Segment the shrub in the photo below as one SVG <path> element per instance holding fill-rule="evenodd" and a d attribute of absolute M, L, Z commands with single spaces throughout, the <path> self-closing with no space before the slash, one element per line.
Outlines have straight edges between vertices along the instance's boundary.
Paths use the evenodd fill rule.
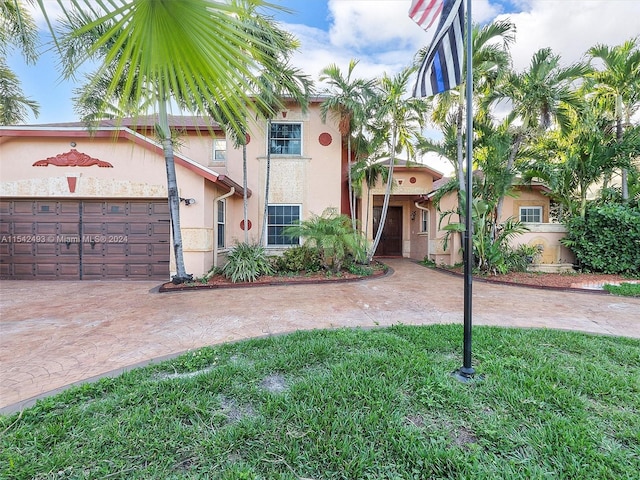
<path fill-rule="evenodd" d="M 505 254 L 505 260 L 508 271 L 515 272 L 523 272 L 527 271 L 529 265 L 537 261 L 541 253 L 541 252 L 537 246 L 525 244 L 521 244 L 515 249 L 511 250 Z"/>
<path fill-rule="evenodd" d="M 322 216 L 315 216 L 310 219 L 288 227 L 284 230 L 286 235 L 304 237 L 309 246 L 313 246 L 318 250 L 323 268 L 334 273 L 339 272 L 351 255 L 358 263 L 366 258 L 366 245 L 361 232 L 352 228 L 351 219 L 345 215 L 338 214 L 336 209 L 326 209 Z"/>
<path fill-rule="evenodd" d="M 269 258 L 266 254 L 264 248 L 259 245 L 253 245 L 246 243 L 240 243 L 230 249 L 227 258 L 227 262 L 222 270 L 223 275 L 234 283 L 241 282 L 252 282 L 262 275 L 271 275 L 273 271 Z"/>
<path fill-rule="evenodd" d="M 640 208 L 616 204 L 609 204 L 588 208 L 584 218 L 574 217 L 567 222 L 568 233 L 562 243 L 573 251 L 581 267 L 587 270 L 614 274 L 627 272 L 633 274 L 640 273 Z"/>
<path fill-rule="evenodd" d="M 287 250 L 280 256 L 275 258 L 275 268 L 280 272 L 318 272 L 321 268 L 321 262 L 318 250 L 315 248 L 304 245 L 300 245 Z"/>

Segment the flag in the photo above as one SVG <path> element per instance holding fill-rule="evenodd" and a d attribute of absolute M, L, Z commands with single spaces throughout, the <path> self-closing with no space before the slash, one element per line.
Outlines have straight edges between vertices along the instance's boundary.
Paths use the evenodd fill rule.
<path fill-rule="evenodd" d="M 425 30 L 429 29 L 440 15 L 444 4 L 443 0 L 413 0 L 412 4 L 409 11 L 409 17 L 413 19 L 417 24 Z"/>
<path fill-rule="evenodd" d="M 451 89 L 462 83 L 462 66 L 464 59 L 463 33 L 464 29 L 464 7 L 463 0 L 414 0 L 408 15 L 421 26 L 428 28 L 436 19 L 432 16 L 441 11 L 440 18 L 434 37 L 417 75 L 416 83 L 413 89 L 413 97 L 428 97 Z"/>

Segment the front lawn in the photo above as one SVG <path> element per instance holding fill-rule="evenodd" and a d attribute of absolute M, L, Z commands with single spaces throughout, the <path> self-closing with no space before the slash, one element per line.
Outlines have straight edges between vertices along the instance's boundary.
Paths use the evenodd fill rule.
<path fill-rule="evenodd" d="M 481 383 L 461 384 L 449 374 L 461 365 L 461 325 L 419 327 L 399 326 L 382 329 L 313 331 L 223 345 L 191 352 L 179 358 L 75 388 L 44 400 L 20 414 L 0 417 L 0 478 L 15 479 L 74 478 L 153 479 L 187 478 L 246 479 L 547 479 L 556 478 L 595 479 L 636 479 L 640 470 L 640 344 L 639 340 L 544 330 L 524 330 L 478 327 L 474 329 L 474 367 L 486 377 Z"/>

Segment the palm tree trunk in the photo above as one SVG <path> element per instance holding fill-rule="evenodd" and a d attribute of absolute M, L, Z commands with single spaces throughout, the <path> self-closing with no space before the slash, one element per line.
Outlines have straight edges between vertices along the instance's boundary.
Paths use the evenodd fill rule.
<path fill-rule="evenodd" d="M 509 174 L 512 170 L 523 139 L 523 134 L 519 132 L 516 135 L 516 137 L 508 158 L 506 168 L 506 169 Z M 495 209 L 495 220 L 491 228 L 491 237 L 492 241 L 495 241 L 497 234 L 497 227 L 500 222 L 501 217 L 504 203 L 504 194 L 501 194 L 497 202 Z"/>
<path fill-rule="evenodd" d="M 622 119 L 622 96 L 618 95 L 616 99 L 616 141 L 621 143 L 623 134 Z M 626 168 L 623 168 L 621 174 L 622 200 L 626 203 L 629 198 L 628 186 L 627 173 L 628 173 Z"/>
<path fill-rule="evenodd" d="M 271 118 L 267 119 L 267 158 L 266 162 L 265 185 L 264 207 L 263 218 L 263 222 L 261 235 L 260 240 L 260 244 L 266 247 L 268 240 L 267 230 L 268 226 L 268 208 L 269 194 L 270 172 L 271 153 L 270 152 Z"/>
<path fill-rule="evenodd" d="M 245 141 L 242 146 L 243 154 L 243 217 L 244 243 L 249 244 L 248 235 L 248 205 L 247 182 L 247 158 L 246 135 L 245 137 Z"/>
<path fill-rule="evenodd" d="M 459 104 L 456 117 L 457 145 L 457 151 L 456 174 L 458 182 L 458 210 L 459 222 L 464 225 L 466 217 L 462 208 L 463 203 L 463 199 L 466 195 L 466 184 L 463 166 L 463 127 L 464 105 L 462 86 L 461 87 L 461 100 Z M 464 243 L 464 232 L 459 233 L 461 244 L 462 246 Z"/>
<path fill-rule="evenodd" d="M 351 135 L 352 134 L 348 133 L 347 142 L 347 152 L 348 180 L 348 184 L 349 204 L 352 227 L 355 232 L 356 229 L 356 217 L 354 205 L 354 192 L 352 179 L 351 164 Z"/>
<path fill-rule="evenodd" d="M 179 210 L 180 204 L 175 166 L 173 147 L 168 121 L 166 101 L 162 95 L 159 104 L 159 130 L 165 159 L 165 163 L 167 175 L 168 193 L 168 201 L 172 233 L 174 256 L 176 264 L 176 275 L 172 277 L 172 282 L 178 284 L 183 283 L 192 279 L 192 275 L 186 273 L 183 255 L 183 248 L 181 232 Z"/>
<path fill-rule="evenodd" d="M 376 233 L 373 244 L 369 253 L 367 260 L 371 262 L 379 244 L 385 224 L 390 198 L 391 188 L 393 181 L 393 171 L 395 162 L 396 130 L 394 126 L 392 133 L 390 163 L 382 210 L 377 232 Z"/>

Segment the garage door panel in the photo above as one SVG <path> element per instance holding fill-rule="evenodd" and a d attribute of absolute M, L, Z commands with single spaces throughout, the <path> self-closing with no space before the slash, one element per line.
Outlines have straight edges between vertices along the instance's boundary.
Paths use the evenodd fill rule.
<path fill-rule="evenodd" d="M 169 275 L 169 230 L 168 205 L 166 201 L 156 201 L 46 200 L 3 199 L 0 203 L 0 235 L 32 235 L 38 242 L 18 243 L 1 243 L 0 248 L 0 275 L 4 278 L 63 278 L 76 279 L 113 278 L 143 278 L 166 279 Z"/>
<path fill-rule="evenodd" d="M 73 278 L 78 279 L 80 276 L 80 268 L 78 263 L 67 263 L 69 264 L 61 263 L 56 264 L 57 270 L 57 278 L 69 279 Z"/>

